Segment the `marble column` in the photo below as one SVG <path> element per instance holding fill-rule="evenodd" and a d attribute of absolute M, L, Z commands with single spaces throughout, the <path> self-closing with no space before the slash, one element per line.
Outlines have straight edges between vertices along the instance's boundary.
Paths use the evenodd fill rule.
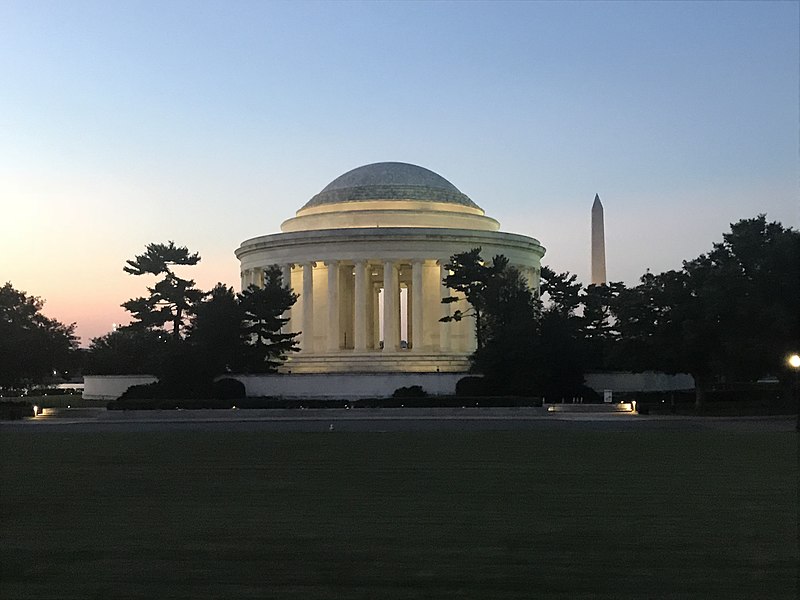
<path fill-rule="evenodd" d="M 265 274 L 264 269 L 260 267 L 255 269 L 255 285 L 259 288 L 265 288 L 265 280 L 264 282 Z"/>
<path fill-rule="evenodd" d="M 444 353 L 449 353 L 451 346 L 450 339 L 451 329 L 453 326 L 452 322 L 440 322 L 440 351 Z M 451 296 L 453 292 L 442 281 L 449 275 L 449 271 L 444 267 L 449 260 L 440 260 L 440 298 L 442 299 Z M 447 303 L 441 303 L 441 318 L 450 317 L 450 308 L 451 304 Z"/>
<path fill-rule="evenodd" d="M 380 333 L 381 329 L 380 314 L 380 283 L 373 283 L 371 302 L 370 311 L 371 309 L 372 329 L 372 342 L 371 347 L 376 350 L 380 348 Z"/>
<path fill-rule="evenodd" d="M 423 261 L 419 260 L 415 260 L 412 264 L 411 307 L 411 337 L 413 340 L 412 350 L 420 352 L 423 348 Z"/>
<path fill-rule="evenodd" d="M 383 280 L 384 288 L 384 351 L 394 352 L 399 350 L 399 280 L 397 270 L 394 261 L 384 261 L 384 276 Z"/>
<path fill-rule="evenodd" d="M 358 352 L 362 352 L 366 351 L 367 345 L 367 290 L 366 286 L 367 278 L 367 270 L 368 266 L 365 261 L 357 261 L 355 265 L 354 298 L 354 351 Z"/>
<path fill-rule="evenodd" d="M 288 286 L 290 289 L 292 286 L 291 278 L 292 264 L 285 264 L 281 266 L 282 278 L 282 282 L 283 286 Z"/>
<path fill-rule="evenodd" d="M 308 353 L 313 353 L 314 349 L 314 330 L 313 281 L 313 268 L 315 263 L 310 262 L 302 264 L 303 274 L 303 289 L 302 294 L 303 304 L 302 327 L 302 336 L 301 347 L 303 352 Z"/>
<path fill-rule="evenodd" d="M 292 289 L 291 274 L 293 264 L 285 264 L 281 266 L 282 272 L 282 282 L 283 286 Z M 283 334 L 291 332 L 292 307 L 290 307 L 282 314 L 282 318 L 287 320 L 282 329 Z"/>
<path fill-rule="evenodd" d="M 327 328 L 327 347 L 329 352 L 338 352 L 340 348 L 340 343 L 339 336 L 340 332 L 339 297 L 339 261 L 328 261 L 324 264 L 327 266 L 328 283 L 327 296 L 327 315 L 328 319 Z"/>

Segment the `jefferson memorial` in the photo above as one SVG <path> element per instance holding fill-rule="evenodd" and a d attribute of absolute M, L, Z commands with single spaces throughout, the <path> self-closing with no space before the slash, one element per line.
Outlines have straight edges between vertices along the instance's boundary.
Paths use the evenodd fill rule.
<path fill-rule="evenodd" d="M 241 286 L 263 285 L 264 269 L 273 264 L 281 265 L 284 279 L 300 297 L 287 315 L 287 331 L 299 332 L 300 351 L 292 354 L 280 370 L 285 373 L 325 374 L 462 373 L 469 369 L 468 357 L 475 349 L 474 319 L 466 318 L 458 322 L 439 322 L 456 309 L 466 310 L 466 300 L 444 305 L 440 299 L 456 294 L 441 284 L 451 255 L 481 246 L 485 259 L 501 253 L 524 274 L 531 289 L 538 289 L 541 259 L 546 251 L 535 238 L 500 231 L 500 224 L 445 178 L 425 168 L 400 162 L 383 162 L 358 167 L 333 180 L 281 225 L 281 232 L 244 240 L 235 253 L 241 265 Z"/>

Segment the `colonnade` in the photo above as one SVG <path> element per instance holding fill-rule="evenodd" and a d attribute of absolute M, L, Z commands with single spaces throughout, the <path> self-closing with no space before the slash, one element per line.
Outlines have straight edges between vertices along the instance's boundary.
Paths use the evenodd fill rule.
<path fill-rule="evenodd" d="M 281 265 L 284 280 L 300 295 L 298 301 L 285 316 L 289 319 L 285 330 L 300 332 L 301 355 L 380 352 L 387 353 L 401 352 L 447 354 L 472 352 L 475 348 L 474 321 L 468 318 L 458 322 L 443 323 L 439 319 L 450 315 L 452 310 L 468 308 L 465 299 L 455 303 L 441 303 L 442 298 L 457 295 L 442 282 L 449 272 L 445 269 L 448 259 L 381 259 L 308 261 Z M 264 267 L 253 267 L 242 272 L 242 286 L 263 285 Z M 538 269 L 521 267 L 532 287 L 538 287 Z"/>

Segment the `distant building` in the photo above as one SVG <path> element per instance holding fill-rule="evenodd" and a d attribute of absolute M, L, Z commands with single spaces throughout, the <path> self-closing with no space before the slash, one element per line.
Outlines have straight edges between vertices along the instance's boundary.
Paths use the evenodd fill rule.
<path fill-rule="evenodd" d="M 499 223 L 442 176 L 424 168 L 406 163 L 388 162 L 361 166 L 336 178 L 280 226 L 282 232 L 245 240 L 235 252 L 241 264 L 241 286 L 262 285 L 264 268 L 277 263 L 300 298 L 290 312 L 288 330 L 301 332 L 300 350 L 282 368 L 293 373 L 465 372 L 469 367 L 468 356 L 476 349 L 473 319 L 442 324 L 438 319 L 466 303 L 442 304 L 440 299 L 453 294 L 440 283 L 447 274 L 444 267 L 451 255 L 480 246 L 486 259 L 501 253 L 526 276 L 531 289 L 538 289 L 543 248 L 535 238 L 499 231 Z"/>

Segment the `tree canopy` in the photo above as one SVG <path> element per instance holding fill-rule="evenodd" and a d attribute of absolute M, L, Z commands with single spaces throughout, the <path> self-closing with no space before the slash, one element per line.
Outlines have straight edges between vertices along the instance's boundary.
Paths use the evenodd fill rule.
<path fill-rule="evenodd" d="M 451 289 L 462 293 L 470 306 L 464 310 L 458 309 L 454 310 L 452 314 L 441 318 L 442 322 L 457 322 L 466 317 L 471 317 L 475 319 L 475 329 L 478 348 L 482 348 L 486 336 L 483 318 L 485 309 L 487 289 L 494 281 L 497 274 L 507 266 L 507 258 L 498 255 L 492 263 L 486 264 L 481 255 L 481 248 L 479 247 L 468 251 L 452 255 L 449 262 L 445 267 L 449 274 L 442 281 Z M 451 296 L 443 299 L 442 303 L 454 303 L 463 299 L 457 296 Z"/>
<path fill-rule="evenodd" d="M 643 275 L 638 286 L 620 292 L 612 307 L 619 335 L 619 349 L 625 363 L 634 370 L 655 369 L 670 372 L 687 372 L 695 377 L 698 406 L 702 405 L 705 393 L 715 383 L 738 381 L 754 381 L 765 375 L 787 378 L 786 355 L 798 347 L 800 332 L 797 301 L 800 296 L 800 233 L 777 222 L 767 222 L 765 214 L 733 223 L 721 242 L 715 243 L 710 252 L 683 263 L 683 268 L 655 275 L 650 273 Z"/>
<path fill-rule="evenodd" d="M 735 222 L 709 252 L 684 262 L 682 268 L 657 274 L 645 273 L 637 286 L 627 288 L 619 282 L 583 287 L 574 275 L 542 267 L 539 298 L 528 299 L 525 282 L 502 255 L 486 263 L 479 247 L 453 256 L 447 266 L 450 272 L 443 283 L 464 294 L 471 306 L 441 320 L 454 322 L 466 316 L 475 316 L 478 347 L 472 358 L 474 369 L 502 388 L 531 389 L 551 395 L 581 386 L 587 369 L 648 370 L 690 374 L 695 378 L 698 407 L 711 386 L 728 382 L 752 382 L 769 375 L 788 381 L 787 354 L 800 348 L 800 233 L 760 216 Z M 449 303 L 460 298 L 456 297 L 442 300 Z"/>
<path fill-rule="evenodd" d="M 127 261 L 123 271 L 136 276 L 148 275 L 164 276 L 151 287 L 148 286 L 149 296 L 135 298 L 127 301 L 121 305 L 131 313 L 134 320 L 132 326 L 138 328 L 152 329 L 165 327 L 169 323 L 174 339 L 181 339 L 183 330 L 196 305 L 201 301 L 205 294 L 196 288 L 193 280 L 180 278 L 173 271 L 173 266 L 189 266 L 199 264 L 200 258 L 197 253 L 191 253 L 187 247 L 177 246 L 172 240 L 167 243 L 152 243 L 147 245 L 145 253 Z"/>
<path fill-rule="evenodd" d="M 75 324 L 65 325 L 57 320 L 46 317 L 41 313 L 45 301 L 14 288 L 8 281 L 0 290 L 0 387 L 9 387 L 34 383 L 41 383 L 43 379 L 57 371 L 67 369 L 73 363 L 72 356 L 77 350 L 77 339 L 74 334 Z"/>
<path fill-rule="evenodd" d="M 298 298 L 282 280 L 281 269 L 274 264 L 265 270 L 264 287 L 252 286 L 238 294 L 221 282 L 208 292 L 194 288 L 194 282 L 176 277 L 171 271 L 171 266 L 177 264 L 193 265 L 199 261 L 199 256 L 169 241 L 169 244 L 149 244 L 146 253 L 128 262 L 125 271 L 135 275 L 166 275 L 150 291 L 150 297 L 131 300 L 123 305 L 131 311 L 136 319 L 133 323 L 92 341 L 87 372 L 99 374 L 146 373 L 159 377 L 159 385 L 151 392 L 174 397 L 176 393 L 200 396 L 209 392 L 214 377 L 227 372 L 254 373 L 274 372 L 289 352 L 297 351 L 296 334 L 284 330 L 287 320 L 283 315 Z M 171 331 L 162 327 L 171 323 Z M 165 293 L 165 288 L 175 292 Z"/>
<path fill-rule="evenodd" d="M 237 297 L 243 314 L 240 329 L 244 343 L 242 348 L 243 356 L 242 365 L 246 372 L 274 372 L 289 352 L 295 352 L 299 350 L 296 338 L 298 334 L 282 331 L 289 319 L 283 316 L 296 301 L 298 297 L 287 284 L 283 284 L 281 268 L 277 265 L 271 265 L 264 271 L 264 287 L 250 286 Z"/>
<path fill-rule="evenodd" d="M 533 395 L 564 397 L 581 393 L 585 353 L 582 346 L 580 319 L 575 313 L 580 303 L 578 293 L 581 287 L 575 276 L 568 273 L 558 274 L 546 267 L 542 268 L 542 289 L 546 294 L 546 305 L 536 296 L 519 270 L 511 265 L 505 256 L 497 255 L 488 263 L 481 256 L 479 247 L 453 256 L 447 266 L 450 273 L 443 281 L 446 285 L 464 293 L 471 306 L 466 311 L 458 311 L 441 321 L 457 321 L 466 316 L 474 316 L 476 320 L 477 349 L 471 358 L 473 371 L 483 374 L 488 393 Z M 453 301 L 447 297 L 443 302 Z"/>

